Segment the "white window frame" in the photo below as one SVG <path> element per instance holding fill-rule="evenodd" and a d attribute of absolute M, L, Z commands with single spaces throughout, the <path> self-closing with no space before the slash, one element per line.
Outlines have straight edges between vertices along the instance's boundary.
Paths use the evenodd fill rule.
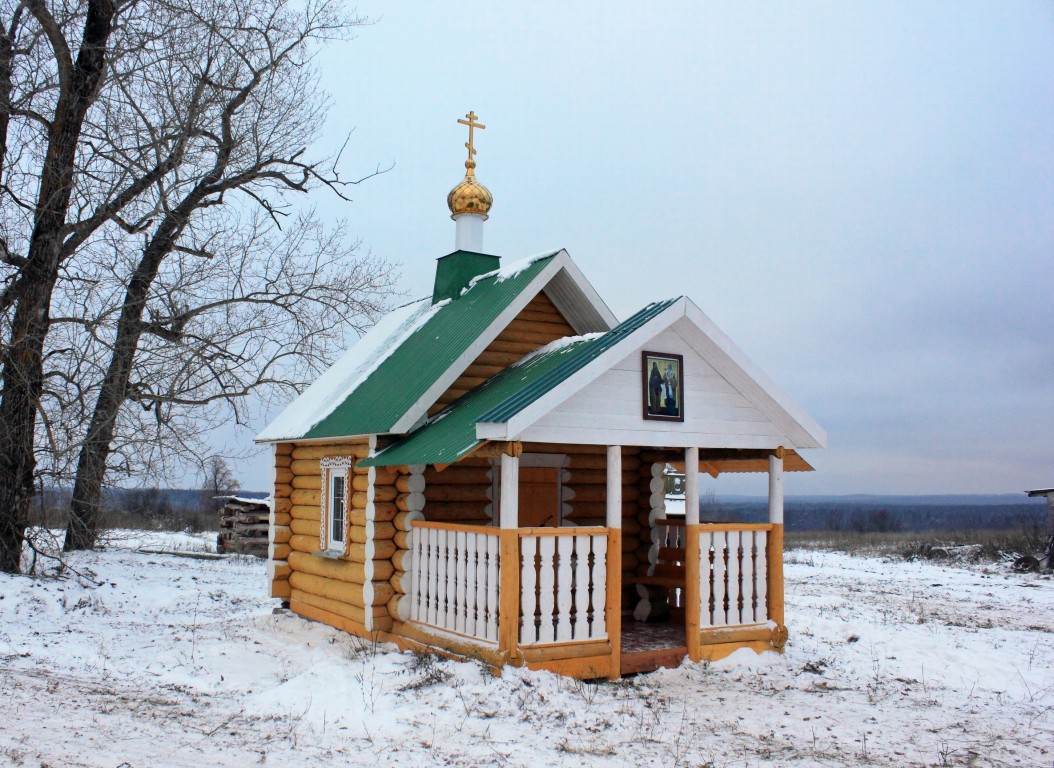
<path fill-rule="evenodd" d="M 348 534 L 350 519 L 352 488 L 352 467 L 355 461 L 353 457 L 326 457 L 320 461 L 322 477 L 320 499 L 320 540 L 321 552 L 328 556 L 344 556 L 348 554 L 349 539 Z M 340 538 L 334 537 L 332 533 L 334 487 L 337 480 L 343 480 L 343 524 Z"/>

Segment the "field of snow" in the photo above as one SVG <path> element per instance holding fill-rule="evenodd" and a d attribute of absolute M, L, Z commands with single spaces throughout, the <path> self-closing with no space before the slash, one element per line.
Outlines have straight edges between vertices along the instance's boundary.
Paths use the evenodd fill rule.
<path fill-rule="evenodd" d="M 1054 758 L 1054 579 L 1009 573 L 1004 567 L 948 567 L 802 551 L 787 553 L 787 614 L 790 638 L 785 655 L 740 652 L 723 661 L 661 671 L 614 683 L 587 684 L 511 668 L 496 678 L 479 665 L 403 654 L 273 609 L 278 602 L 264 597 L 264 564 L 239 556 L 204 561 L 142 550 L 205 551 L 206 537 L 130 534 L 108 550 L 69 558 L 76 571 L 59 580 L 0 575 L 0 766 L 132 768 L 209 765 L 610 766 L 1052 766 Z"/>

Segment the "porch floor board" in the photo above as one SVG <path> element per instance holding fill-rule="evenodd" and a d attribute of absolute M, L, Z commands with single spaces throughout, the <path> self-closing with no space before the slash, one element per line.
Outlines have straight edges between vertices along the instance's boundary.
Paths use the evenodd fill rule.
<path fill-rule="evenodd" d="M 623 624 L 622 636 L 620 673 L 624 675 L 650 671 L 663 667 L 668 668 L 677 668 L 687 654 L 684 624 L 650 623 L 629 620 Z"/>

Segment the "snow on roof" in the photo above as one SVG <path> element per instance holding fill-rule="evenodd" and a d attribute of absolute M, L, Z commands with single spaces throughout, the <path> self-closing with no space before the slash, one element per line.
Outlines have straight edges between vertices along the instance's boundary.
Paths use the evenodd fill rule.
<path fill-rule="evenodd" d="M 519 367 L 539 356 L 551 353 L 581 342 L 599 338 L 607 332 L 594 332 L 586 334 L 574 336 L 561 337 L 546 345 L 526 354 L 518 360 L 512 363 L 512 367 Z"/>
<path fill-rule="evenodd" d="M 496 282 L 503 282 L 519 275 L 537 261 L 557 255 L 561 250 L 551 250 L 536 254 L 508 264 L 496 270 L 481 274 L 473 278 L 462 292 L 462 295 L 482 280 L 494 278 Z"/>
<path fill-rule="evenodd" d="M 433 304 L 428 296 L 397 308 L 383 318 L 363 336 L 331 367 L 327 370 L 266 427 L 256 437 L 257 441 L 266 442 L 299 437 L 323 420 L 337 407 L 411 335 L 450 300 L 446 300 Z"/>

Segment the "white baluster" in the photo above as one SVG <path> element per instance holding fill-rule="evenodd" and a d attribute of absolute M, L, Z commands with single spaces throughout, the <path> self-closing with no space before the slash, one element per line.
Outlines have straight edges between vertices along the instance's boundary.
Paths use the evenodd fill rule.
<path fill-rule="evenodd" d="M 592 597 L 592 619 L 589 639 L 603 639 L 607 637 L 605 609 L 606 611 L 606 583 L 607 571 L 606 556 L 608 545 L 608 539 L 606 534 L 599 534 L 588 537 L 592 540 L 593 560 L 591 571 Z"/>
<path fill-rule="evenodd" d="M 555 574 L 554 557 L 556 544 L 554 536 L 542 536 L 538 538 L 540 553 L 539 582 L 539 643 L 553 643 L 555 638 L 554 622 L 555 602 Z"/>
<path fill-rule="evenodd" d="M 465 635 L 466 630 L 467 608 L 468 603 L 467 598 L 467 557 L 468 549 L 466 532 L 459 530 L 456 534 L 456 552 L 457 556 L 456 569 L 456 607 L 454 621 L 454 630 Z"/>
<path fill-rule="evenodd" d="M 476 636 L 477 610 L 480 604 L 477 595 L 476 577 L 477 573 L 477 542 L 479 534 L 473 533 L 467 533 L 465 541 L 465 574 L 463 579 L 465 596 L 464 603 L 464 633 L 470 636 Z"/>
<path fill-rule="evenodd" d="M 486 622 L 485 639 L 492 641 L 497 641 L 498 614 L 499 556 L 499 536 L 489 534 L 486 538 L 486 576 L 485 580 L 486 588 L 486 607 L 485 612 Z"/>
<path fill-rule="evenodd" d="M 575 596 L 574 600 L 575 608 L 575 617 L 573 629 L 573 639 L 580 640 L 589 637 L 589 571 L 590 537 L 575 537 L 575 549 L 576 553 L 575 566 Z"/>
<path fill-rule="evenodd" d="M 755 612 L 755 621 L 760 623 L 768 620 L 767 599 L 767 531 L 757 531 L 755 541 L 755 545 L 757 549 L 757 558 L 755 567 L 756 575 L 756 598 L 757 604 Z"/>
<path fill-rule="evenodd" d="M 457 587 L 456 578 L 457 558 L 458 552 L 455 532 L 447 531 L 446 536 L 447 569 L 446 574 L 447 579 L 446 600 L 446 613 L 443 625 L 446 629 L 454 630 L 456 626 L 457 597 L 456 592 Z"/>
<path fill-rule="evenodd" d="M 572 640 L 571 621 L 571 611 L 573 599 L 571 574 L 572 574 L 571 560 L 576 540 L 580 538 L 584 540 L 587 537 L 558 536 L 557 549 L 557 578 L 556 582 L 557 594 L 557 615 L 556 642 L 565 642 Z"/>
<path fill-rule="evenodd" d="M 434 529 L 429 529 L 428 533 L 429 545 L 429 584 L 427 614 L 427 623 L 437 625 L 439 606 L 439 569 L 440 557 L 439 546 L 441 531 Z"/>
<path fill-rule="evenodd" d="M 535 622 L 536 600 L 536 587 L 537 575 L 535 558 L 536 554 L 538 537 L 534 536 L 525 536 L 520 539 L 521 543 L 521 625 L 520 640 L 521 644 L 532 644 L 537 642 L 538 632 Z"/>
<path fill-rule="evenodd" d="M 743 623 L 741 602 L 742 598 L 742 535 L 742 531 L 729 531 L 728 536 L 728 587 L 729 593 L 728 624 L 739 624 Z"/>

